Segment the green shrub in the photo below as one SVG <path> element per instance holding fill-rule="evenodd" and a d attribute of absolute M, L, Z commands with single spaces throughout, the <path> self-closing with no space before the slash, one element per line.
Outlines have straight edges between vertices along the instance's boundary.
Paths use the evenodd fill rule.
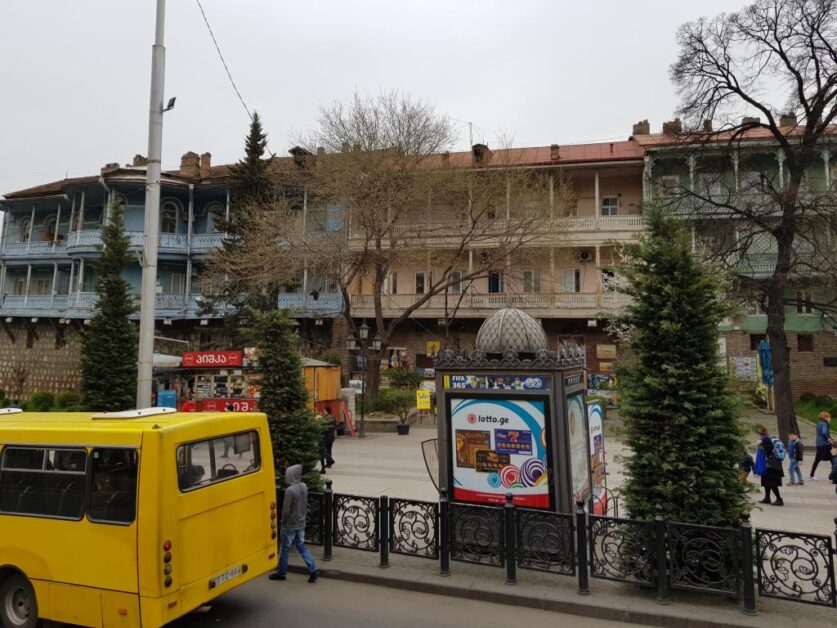
<path fill-rule="evenodd" d="M 5 390 L 1 389 L 0 390 L 0 400 L 4 400 L 6 399 L 6 395 Z"/>
<path fill-rule="evenodd" d="M 41 411 L 48 411 L 55 403 L 55 395 L 48 392 L 36 392 L 31 395 L 28 401 L 27 406 L 32 410 Z M 46 406 L 46 410 L 41 409 Z"/>
<path fill-rule="evenodd" d="M 816 402 L 816 398 L 817 398 L 815 394 L 809 392 L 801 395 L 799 401 L 803 403 L 809 403 Z"/>
<path fill-rule="evenodd" d="M 829 407 L 832 401 L 831 397 L 827 395 L 818 395 L 815 399 L 816 405 L 820 407 Z"/>
<path fill-rule="evenodd" d="M 424 380 L 423 375 L 411 369 L 398 368 L 394 369 L 389 369 L 386 373 L 389 378 L 391 387 L 415 391 L 419 387 Z"/>
<path fill-rule="evenodd" d="M 56 406 L 60 409 L 67 409 L 70 405 L 79 404 L 81 400 L 80 394 L 72 391 L 67 391 L 58 394 L 55 399 Z"/>
<path fill-rule="evenodd" d="M 405 424 L 410 410 L 415 406 L 416 397 L 415 391 L 393 388 L 379 391 L 377 403 L 380 408 L 388 412 L 392 412 L 398 416 L 401 423 Z"/>
<path fill-rule="evenodd" d="M 324 362 L 338 366 L 340 366 L 342 363 L 341 357 L 339 353 L 335 351 L 328 351 L 321 354 L 318 359 Z"/>

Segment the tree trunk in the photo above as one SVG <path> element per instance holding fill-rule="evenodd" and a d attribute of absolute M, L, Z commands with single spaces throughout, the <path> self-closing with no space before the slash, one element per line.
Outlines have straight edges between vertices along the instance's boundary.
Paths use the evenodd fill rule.
<path fill-rule="evenodd" d="M 785 311 L 781 287 L 770 292 L 767 313 L 767 334 L 771 344 L 772 362 L 774 373 L 774 400 L 780 440 L 787 442 L 788 433 L 798 433 L 798 425 L 794 409 L 791 381 L 790 358 L 785 329 Z"/>
<path fill-rule="evenodd" d="M 367 401 L 373 401 L 377 399 L 380 387 L 381 361 L 381 356 L 386 354 L 387 346 L 382 343 L 380 352 L 369 351 L 367 354 L 368 358 L 365 365 L 366 373 L 366 382 L 365 387 Z"/>

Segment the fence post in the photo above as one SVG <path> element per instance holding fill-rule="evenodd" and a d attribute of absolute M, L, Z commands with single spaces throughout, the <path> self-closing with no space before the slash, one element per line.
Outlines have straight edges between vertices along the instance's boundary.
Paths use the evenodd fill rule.
<path fill-rule="evenodd" d="M 446 488 L 440 488 L 439 517 L 439 538 L 440 560 L 440 575 L 445 576 L 450 576 L 450 535 L 449 502 Z"/>
<path fill-rule="evenodd" d="M 588 541 L 587 514 L 584 509 L 584 501 L 576 501 L 576 535 L 578 574 L 578 593 L 582 595 L 590 595 L 589 585 L 588 554 Z"/>
<path fill-rule="evenodd" d="M 390 504 L 388 496 L 381 496 L 379 502 L 379 520 L 378 520 L 380 535 L 380 567 L 385 568 L 389 567 L 389 544 L 390 540 L 389 519 Z"/>
<path fill-rule="evenodd" d="M 657 603 L 664 605 L 670 604 L 669 594 L 668 563 L 666 537 L 666 523 L 663 519 L 661 506 L 657 503 L 654 524 L 654 553 L 656 561 L 656 588 L 657 592 L 656 599 Z"/>
<path fill-rule="evenodd" d="M 323 514 L 324 519 L 323 524 L 323 544 L 324 548 L 323 561 L 330 561 L 332 558 L 333 544 L 333 501 L 332 480 L 327 478 L 326 483 L 326 488 L 324 493 Z"/>
<path fill-rule="evenodd" d="M 741 517 L 741 542 L 742 552 L 741 556 L 742 562 L 741 569 L 743 584 L 744 608 L 744 613 L 748 615 L 757 615 L 756 607 L 753 550 L 752 527 L 750 520 L 749 513 L 743 513 Z"/>
<path fill-rule="evenodd" d="M 517 560 L 516 541 L 516 522 L 515 507 L 513 503 L 513 494 L 510 492 L 505 495 L 504 519 L 505 539 L 506 584 L 516 584 L 516 564 Z"/>

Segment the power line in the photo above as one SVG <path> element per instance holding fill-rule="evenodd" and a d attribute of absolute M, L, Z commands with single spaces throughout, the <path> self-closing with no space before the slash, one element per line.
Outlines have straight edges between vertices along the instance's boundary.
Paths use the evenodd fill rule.
<path fill-rule="evenodd" d="M 203 8 L 200 0 L 196 0 L 198 6 L 210 35 L 216 50 L 225 70 L 231 84 L 237 96 L 245 110 L 249 118 L 252 120 L 252 115 L 237 86 L 232 76 L 229 68 L 222 53 L 219 45 Z"/>

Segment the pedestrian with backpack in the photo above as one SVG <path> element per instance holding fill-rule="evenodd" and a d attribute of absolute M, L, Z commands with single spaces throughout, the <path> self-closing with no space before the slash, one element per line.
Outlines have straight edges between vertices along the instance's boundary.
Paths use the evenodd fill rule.
<path fill-rule="evenodd" d="M 816 428 L 816 453 L 814 462 L 809 476 L 809 480 L 816 481 L 815 472 L 820 461 L 831 461 L 832 457 L 831 450 L 833 441 L 830 434 L 830 429 L 831 413 L 823 411 L 819 414 L 818 421 Z"/>
<path fill-rule="evenodd" d="M 761 439 L 759 447 L 763 455 L 764 469 L 761 475 L 761 484 L 765 491 L 765 497 L 759 502 L 783 507 L 784 503 L 779 491 L 784 475 L 782 463 L 785 457 L 785 448 L 779 439 L 768 435 L 767 429 L 763 427 L 760 431 Z M 775 495 L 775 501 L 771 501 L 771 493 Z"/>
<path fill-rule="evenodd" d="M 801 471 L 800 464 L 803 460 L 803 455 L 804 446 L 802 442 L 796 434 L 791 433 L 788 437 L 789 440 L 788 447 L 790 486 L 800 486 L 804 485 L 803 475 Z"/>

